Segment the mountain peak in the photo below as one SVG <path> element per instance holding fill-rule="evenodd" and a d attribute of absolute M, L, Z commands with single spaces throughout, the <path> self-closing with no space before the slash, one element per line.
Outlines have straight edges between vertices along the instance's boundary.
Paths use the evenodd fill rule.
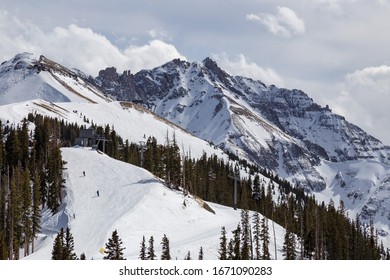
<path fill-rule="evenodd" d="M 227 83 L 227 79 L 230 75 L 219 67 L 216 61 L 210 58 L 211 57 L 206 57 L 202 62 L 205 68 L 217 78 L 218 80 L 224 82 L 222 83 Z"/>
<path fill-rule="evenodd" d="M 35 66 L 36 66 L 38 61 L 34 56 L 32 53 L 24 52 L 16 55 L 11 59 L 2 63 L 0 67 L 0 74 L 1 76 L 1 72 L 7 72 L 11 70 L 27 69 L 31 69 Z"/>

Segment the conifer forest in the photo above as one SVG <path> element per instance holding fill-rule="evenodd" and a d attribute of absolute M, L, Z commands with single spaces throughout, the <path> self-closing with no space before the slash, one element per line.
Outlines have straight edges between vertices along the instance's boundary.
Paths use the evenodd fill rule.
<path fill-rule="evenodd" d="M 113 127 L 96 125 L 91 122 L 97 133 L 108 140 L 99 144 L 98 149 L 103 150 L 111 157 L 146 169 L 163 180 L 168 187 L 199 198 L 203 200 L 237 208 L 241 213 L 241 219 L 233 232 L 227 232 L 222 226 L 219 240 L 214 241 L 219 244 L 218 256 L 219 260 L 251 260 L 270 259 L 270 240 L 275 237 L 270 235 L 269 230 L 273 223 L 281 224 L 286 230 L 283 242 L 283 259 L 352 260 L 390 259 L 390 251 L 378 242 L 378 236 L 372 224 L 363 224 L 358 217 L 348 217 L 342 203 L 336 208 L 332 201 L 328 204 L 318 203 L 315 197 L 269 171 L 258 166 L 252 165 L 231 153 L 229 162 L 214 155 L 203 154 L 202 158 L 193 158 L 190 151 L 182 155 L 174 135 L 167 135 L 165 143 L 157 143 L 156 138 L 145 136 L 144 143 L 131 143 L 123 140 Z M 73 145 L 82 127 L 47 117 L 30 114 L 21 125 L 15 126 L 9 123 L 0 124 L 0 259 L 17 260 L 34 252 L 34 241 L 40 231 L 40 219 L 43 211 L 57 212 L 62 202 L 66 182 L 62 175 L 67 163 L 62 160 L 60 148 Z M 120 232 L 114 231 L 106 244 L 104 259 L 122 259 L 127 247 L 139 247 L 139 259 L 146 260 L 162 259 L 171 260 L 169 236 L 164 235 L 163 240 L 154 240 L 153 236 L 140 236 L 140 244 L 125 244 L 121 241 Z M 58 234 L 53 245 L 52 260 L 65 259 L 69 260 L 88 259 L 84 254 L 76 257 L 71 229 L 63 228 Z M 182 259 L 203 259 L 203 247 L 196 252 L 188 252 Z M 162 255 L 156 255 L 156 247 L 161 248 Z M 238 184 L 235 202 L 234 183 Z M 240 176 L 239 170 L 249 176 Z"/>

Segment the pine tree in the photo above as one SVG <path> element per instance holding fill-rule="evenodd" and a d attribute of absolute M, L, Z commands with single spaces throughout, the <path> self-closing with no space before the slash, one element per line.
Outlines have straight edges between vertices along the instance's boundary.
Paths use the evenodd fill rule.
<path fill-rule="evenodd" d="M 64 162 L 62 160 L 60 147 L 52 145 L 52 149 L 48 159 L 48 163 L 46 167 L 47 171 L 47 182 L 48 186 L 47 201 L 47 206 L 51 209 L 53 213 L 57 212 L 61 202 L 62 202 L 61 192 L 63 180 L 62 177 L 63 166 Z"/>
<path fill-rule="evenodd" d="M 62 260 L 63 258 L 64 239 L 64 232 L 62 227 L 61 229 L 54 241 L 52 253 L 52 260 Z"/>
<path fill-rule="evenodd" d="M 201 246 L 199 252 L 198 260 L 203 260 L 204 258 L 203 248 Z"/>
<path fill-rule="evenodd" d="M 123 251 L 126 247 L 122 247 L 123 242 L 121 240 L 118 235 L 117 230 L 114 230 L 111 237 L 106 244 L 106 252 L 105 250 L 106 255 L 102 258 L 108 260 L 125 260 L 125 258 L 123 258 Z"/>
<path fill-rule="evenodd" d="M 247 260 L 251 259 L 250 253 L 251 247 L 250 234 L 250 227 L 249 214 L 248 210 L 242 210 L 241 213 L 241 230 L 242 228 L 241 235 L 241 244 L 240 259 L 243 260 Z"/>
<path fill-rule="evenodd" d="M 24 256 L 30 255 L 30 243 L 32 239 L 32 198 L 30 182 L 30 175 L 27 167 L 22 174 L 21 197 L 21 227 L 23 239 L 24 247 Z"/>
<path fill-rule="evenodd" d="M 170 260 L 171 258 L 170 254 L 169 241 L 165 234 L 164 235 L 161 242 L 162 246 L 162 249 L 161 260 Z"/>
<path fill-rule="evenodd" d="M 240 224 L 239 224 L 236 229 L 232 231 L 233 235 L 232 241 L 233 247 L 233 260 L 240 260 L 241 258 L 241 228 Z"/>
<path fill-rule="evenodd" d="M 231 238 L 228 244 L 227 251 L 227 260 L 233 260 L 235 259 L 234 250 L 234 240 L 232 239 Z"/>
<path fill-rule="evenodd" d="M 69 228 L 67 228 L 65 232 L 63 228 L 62 227 L 59 233 L 58 233 L 53 245 L 52 254 L 52 260 L 76 260 L 77 258 L 76 254 L 74 252 L 74 240 Z"/>
<path fill-rule="evenodd" d="M 225 227 L 222 227 L 221 232 L 220 242 L 219 257 L 220 260 L 227 260 L 227 240 Z"/>
<path fill-rule="evenodd" d="M 41 212 L 40 208 L 41 204 L 40 183 L 40 178 L 38 174 L 35 174 L 32 191 L 33 191 L 32 198 L 32 214 L 31 218 L 32 226 L 32 254 L 34 251 L 34 241 L 41 229 Z"/>
<path fill-rule="evenodd" d="M 145 236 L 143 236 L 143 238 L 141 242 L 140 254 L 139 259 L 144 260 L 146 260 L 146 249 L 145 240 Z"/>
<path fill-rule="evenodd" d="M 67 228 L 66 231 L 65 236 L 64 249 L 63 256 L 65 260 L 76 260 L 77 258 L 76 254 L 74 252 L 74 240 L 69 228 Z"/>
<path fill-rule="evenodd" d="M 154 238 L 152 235 L 149 240 L 149 246 L 147 250 L 147 259 L 150 260 L 156 260 L 156 257 L 154 247 Z"/>
<path fill-rule="evenodd" d="M 283 255 L 285 260 L 295 260 L 296 258 L 296 250 L 295 252 L 296 246 L 296 241 L 295 236 L 290 230 L 288 225 L 286 228 L 286 230 L 284 239 L 283 250 Z"/>
<path fill-rule="evenodd" d="M 257 260 L 260 260 L 261 258 L 261 251 L 260 253 L 261 247 L 261 237 L 260 239 L 261 233 L 261 227 L 260 214 L 256 211 L 253 216 L 254 229 L 253 231 L 254 249 L 254 254 L 253 258 Z"/>
<path fill-rule="evenodd" d="M 192 260 L 190 253 L 190 252 L 189 250 L 184 260 Z"/>
<path fill-rule="evenodd" d="M 260 239 L 262 242 L 262 255 L 261 259 L 265 260 L 269 260 L 270 258 L 269 245 L 270 241 L 268 223 L 268 219 L 264 216 L 263 216 L 261 224 L 261 228 Z"/>

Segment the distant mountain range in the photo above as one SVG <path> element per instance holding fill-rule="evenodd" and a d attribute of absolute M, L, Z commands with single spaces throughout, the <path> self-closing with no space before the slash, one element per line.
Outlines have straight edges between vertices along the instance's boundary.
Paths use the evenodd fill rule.
<path fill-rule="evenodd" d="M 112 67 L 100 71 L 98 77 L 93 77 L 80 71 L 67 68 L 42 56 L 34 59 L 34 55 L 23 53 L 0 65 L 0 117 L 4 123 L 20 121 L 27 113 L 33 111 L 85 124 L 80 115 L 86 116 L 95 123 L 112 125 L 121 136 L 137 143 L 145 135 L 155 135 L 162 143 L 168 130 L 176 132 L 182 148 L 191 150 L 193 156 L 201 156 L 202 152 L 216 153 L 222 157 L 227 157 L 224 151 L 231 153 L 269 170 L 283 178 L 313 194 L 321 201 L 334 200 L 337 206 L 341 199 L 352 218 L 359 214 L 363 221 L 373 220 L 383 240 L 390 246 L 390 239 L 387 235 L 390 229 L 390 148 L 341 116 L 332 113 L 331 108 L 320 106 L 301 90 L 280 88 L 244 77 L 229 75 L 208 57 L 201 62 L 189 62 L 176 59 L 152 70 L 145 70 L 132 74 L 129 70 L 120 74 Z"/>

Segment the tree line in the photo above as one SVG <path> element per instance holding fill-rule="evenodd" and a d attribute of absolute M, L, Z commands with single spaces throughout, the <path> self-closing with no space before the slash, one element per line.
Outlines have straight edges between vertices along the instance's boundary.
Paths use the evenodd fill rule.
<path fill-rule="evenodd" d="M 249 176 L 240 176 L 238 184 L 237 199 L 238 208 L 251 210 L 262 214 L 266 220 L 270 219 L 286 228 L 286 233 L 284 244 L 287 252 L 286 259 L 363 259 L 390 259 L 389 249 L 384 247 L 379 241 L 378 235 L 371 222 L 367 224 L 362 224 L 358 215 L 355 219 L 348 218 L 342 200 L 337 210 L 332 199 L 327 206 L 324 202 L 318 203 L 314 195 L 307 194 L 303 189 L 294 186 L 289 182 L 270 171 L 248 163 L 231 155 L 230 161 L 225 161 L 215 155 L 207 155 L 205 152 L 201 158 L 191 158 L 191 150 L 182 155 L 174 135 L 167 136 L 164 144 L 158 144 L 154 137 L 149 137 L 144 146 L 132 143 L 125 142 L 122 150 L 118 150 L 118 159 L 140 166 L 141 160 L 141 148 L 144 158 L 143 166 L 157 176 L 164 179 L 169 187 L 182 190 L 185 194 L 190 193 L 207 201 L 229 206 L 233 206 L 233 195 L 234 183 L 231 177 L 240 170 Z M 300 252 L 294 252 L 299 247 Z"/>
<path fill-rule="evenodd" d="M 52 260 L 87 260 L 86 254 L 82 253 L 79 258 L 74 251 L 74 240 L 69 228 L 65 230 L 62 227 L 60 231 L 57 235 L 53 244 L 52 255 Z M 101 251 L 104 260 L 127 260 L 124 256 L 124 250 L 127 248 L 123 246 L 123 242 L 119 236 L 118 231 L 114 230 L 111 236 L 105 244 L 105 247 Z M 143 260 L 157 260 L 158 256 L 156 254 L 154 237 L 150 236 L 147 246 L 145 236 L 143 236 L 140 246 L 138 259 Z M 168 237 L 164 234 L 160 244 L 161 244 L 161 251 L 160 260 L 171 260 L 170 247 Z M 203 249 L 201 246 L 198 257 L 198 260 L 203 260 Z M 191 260 L 191 254 L 189 250 L 183 260 Z"/>
<path fill-rule="evenodd" d="M 372 223 L 366 225 L 361 222 L 358 215 L 354 220 L 347 216 L 342 201 L 337 209 L 332 201 L 327 205 L 317 202 L 314 196 L 307 193 L 269 171 L 248 163 L 232 154 L 230 160 L 226 161 L 214 155 L 203 154 L 201 158 L 192 158 L 191 151 L 181 152 L 175 136 L 167 134 L 164 143 L 158 143 L 155 137 L 144 138 L 144 143 L 130 143 L 119 136 L 113 127 L 96 125 L 92 122 L 91 126 L 95 128 L 98 134 L 109 140 L 100 143 L 98 148 L 105 151 L 109 156 L 144 168 L 163 179 L 168 187 L 180 190 L 186 195 L 190 194 L 211 202 L 233 207 L 234 200 L 234 182 L 231 177 L 238 174 L 237 203 L 238 208 L 259 212 L 267 219 L 272 220 L 286 228 L 288 235 L 285 239 L 286 248 L 299 245 L 299 253 L 288 258 L 311 259 L 389 259 L 389 250 L 378 244 L 378 236 Z M 34 251 L 34 240 L 40 230 L 41 211 L 45 209 L 55 214 L 62 201 L 64 181 L 61 174 L 67 164 L 61 158 L 60 147 L 72 145 L 83 127 L 35 114 L 29 114 L 26 120 L 16 127 L 9 124 L 0 125 L 0 255 L 0 259 L 19 259 L 19 249 L 24 248 L 25 256 Z M 241 230 L 231 234 L 238 234 Z"/>
<path fill-rule="evenodd" d="M 60 148 L 61 144 L 58 137 L 60 124 L 57 120 L 37 116 L 31 124 L 26 118 L 20 125 L 15 126 L 8 123 L 4 125 L 0 122 L 0 259 L 20 259 L 20 249 L 24 249 L 22 255 L 27 256 L 34 251 L 34 241 L 40 230 L 41 211 L 45 209 L 53 213 L 57 212 L 62 200 L 64 181 L 62 177 L 62 172 L 66 163 L 62 160 Z M 33 129 L 29 129 L 32 124 Z"/>

